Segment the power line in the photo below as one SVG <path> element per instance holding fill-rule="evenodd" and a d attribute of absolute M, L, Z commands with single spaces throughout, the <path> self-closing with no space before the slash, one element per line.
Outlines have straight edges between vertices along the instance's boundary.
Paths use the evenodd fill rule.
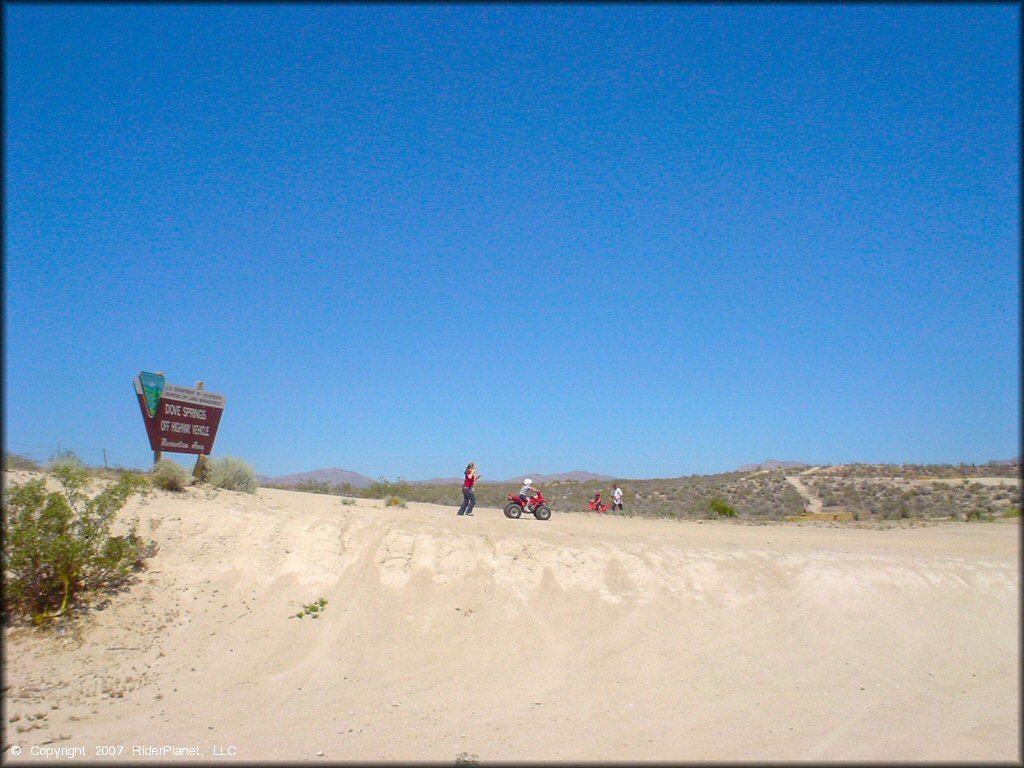
<path fill-rule="evenodd" d="M 135 468 L 148 469 L 152 463 L 152 458 L 136 454 L 129 456 L 102 446 L 79 446 L 79 450 L 71 451 L 85 463 L 109 467 L 112 461 L 116 468 Z M 4 450 L 9 453 L 18 453 L 36 461 L 44 464 L 62 452 L 62 443 L 58 442 L 55 449 L 51 446 L 19 441 L 5 441 Z"/>

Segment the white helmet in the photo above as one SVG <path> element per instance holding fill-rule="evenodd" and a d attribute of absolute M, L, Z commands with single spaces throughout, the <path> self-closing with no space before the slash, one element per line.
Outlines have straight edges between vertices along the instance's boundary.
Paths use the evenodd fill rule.
<path fill-rule="evenodd" d="M 525 480 L 524 478 L 524 484 L 527 485 L 532 485 L 532 481 L 530 478 L 526 478 Z"/>

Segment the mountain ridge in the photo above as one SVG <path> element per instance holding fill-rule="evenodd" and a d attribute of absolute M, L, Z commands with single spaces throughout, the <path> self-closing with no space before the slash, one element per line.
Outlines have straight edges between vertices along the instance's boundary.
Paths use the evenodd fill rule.
<path fill-rule="evenodd" d="M 288 486 L 309 483 L 323 483 L 329 485 L 343 485 L 347 483 L 357 488 L 364 488 L 374 485 L 377 481 L 364 474 L 338 468 L 323 468 L 321 469 L 278 476 L 257 475 L 257 480 L 263 485 L 279 485 Z M 617 479 L 613 476 L 579 470 L 554 474 L 526 473 L 508 479 L 496 480 L 481 478 L 480 483 L 499 484 L 512 484 L 521 483 L 524 478 L 531 478 L 535 483 L 550 483 L 566 481 L 585 482 L 607 482 Z M 431 478 L 426 480 L 403 481 L 416 485 L 438 485 L 461 484 L 464 479 L 460 476 Z"/>
<path fill-rule="evenodd" d="M 330 485 L 342 485 L 349 484 L 354 487 L 363 488 L 372 486 L 377 481 L 365 475 L 352 471 L 339 468 L 323 468 L 315 470 L 278 476 L 271 476 L 257 475 L 258 482 L 262 485 L 300 485 L 304 483 L 324 483 Z"/>
<path fill-rule="evenodd" d="M 307 483 L 321 483 L 337 486 L 348 484 L 356 488 L 365 488 L 373 485 L 378 481 L 364 474 L 339 468 L 323 468 L 315 470 L 278 476 L 256 475 L 261 485 L 274 485 L 289 486 Z M 494 480 L 483 477 L 479 482 L 483 484 L 516 484 L 529 477 L 536 484 L 547 484 L 561 482 L 592 482 L 605 483 L 620 479 L 640 480 L 646 478 L 628 478 L 580 470 L 574 470 L 567 472 L 548 474 L 537 472 L 527 472 L 506 479 Z M 778 469 L 803 469 L 814 466 L 805 462 L 770 459 L 759 463 L 745 464 L 732 471 L 742 473 Z M 438 477 L 422 480 L 402 480 L 413 485 L 440 485 L 461 484 L 462 476 Z M 1020 466 L 1020 457 L 1002 460 L 991 460 L 980 466 Z"/>

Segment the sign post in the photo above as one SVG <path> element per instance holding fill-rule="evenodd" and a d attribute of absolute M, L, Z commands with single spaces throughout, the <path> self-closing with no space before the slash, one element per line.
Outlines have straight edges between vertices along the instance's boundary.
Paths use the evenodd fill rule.
<path fill-rule="evenodd" d="M 205 462 L 205 454 L 200 453 L 197 458 L 192 475 L 196 478 L 201 478 Z M 204 385 L 203 381 L 198 381 L 195 388 L 197 392 L 202 392 Z"/>
<path fill-rule="evenodd" d="M 163 452 L 199 454 L 194 473 L 201 473 L 205 456 L 211 453 L 226 401 L 226 396 L 203 391 L 203 382 L 198 382 L 195 389 L 167 383 L 163 373 L 142 372 L 136 376 L 133 383 L 151 447 L 154 452 L 154 463 L 159 460 Z"/>
<path fill-rule="evenodd" d="M 162 457 L 162 453 L 160 450 L 154 449 L 154 465 L 160 461 Z M 159 371 L 155 376 L 163 377 L 165 372 Z"/>

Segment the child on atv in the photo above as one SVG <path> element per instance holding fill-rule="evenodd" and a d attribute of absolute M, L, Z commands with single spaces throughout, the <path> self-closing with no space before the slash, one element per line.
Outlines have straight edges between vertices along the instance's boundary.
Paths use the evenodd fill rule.
<path fill-rule="evenodd" d="M 537 491 L 532 485 L 532 481 L 529 477 L 523 480 L 523 485 L 517 497 L 523 502 L 524 509 L 529 510 L 529 503 L 533 494 L 537 493 Z"/>

